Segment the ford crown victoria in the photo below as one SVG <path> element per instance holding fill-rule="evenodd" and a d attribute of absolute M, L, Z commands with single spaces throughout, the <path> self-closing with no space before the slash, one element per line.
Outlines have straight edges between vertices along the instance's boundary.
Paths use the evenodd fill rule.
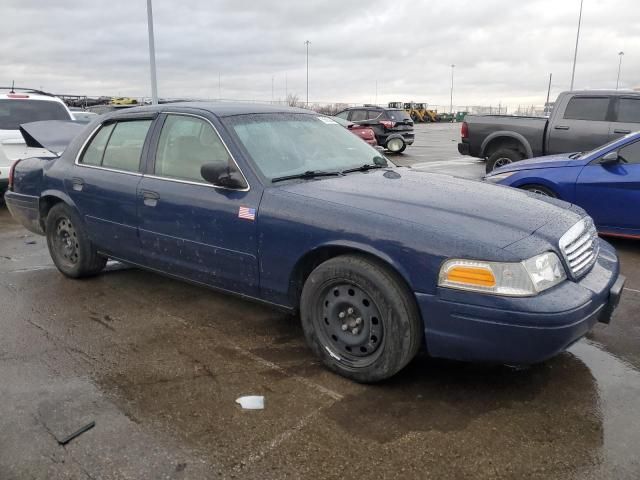
<path fill-rule="evenodd" d="M 6 200 L 12 215 L 31 231 L 45 235 L 53 261 L 65 276 L 76 278 L 99 274 L 108 258 L 298 312 L 308 344 L 330 369 L 356 381 L 371 382 L 389 378 L 405 366 L 422 346 L 431 356 L 462 360 L 529 364 L 554 356 L 585 335 L 598 321 L 609 322 L 624 285 L 614 248 L 597 236 L 591 218 L 579 207 L 526 192 L 394 166 L 376 150 L 327 118 L 305 110 L 253 105 L 188 103 L 134 108 L 100 117 L 72 140 L 59 158 L 33 158 L 20 161 L 12 168 L 12 182 Z M 28 124 L 22 127 L 30 141 L 37 142 L 38 132 Z"/>

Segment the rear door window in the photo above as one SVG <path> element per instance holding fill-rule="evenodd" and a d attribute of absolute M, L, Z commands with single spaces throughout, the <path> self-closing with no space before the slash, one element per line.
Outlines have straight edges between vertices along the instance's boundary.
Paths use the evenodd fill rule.
<path fill-rule="evenodd" d="M 568 102 L 563 119 L 597 121 L 605 121 L 607 116 L 610 99 L 609 97 L 574 97 Z"/>
<path fill-rule="evenodd" d="M 102 158 L 108 141 L 115 124 L 115 122 L 102 127 L 94 137 L 82 156 L 81 163 L 97 166 L 102 165 Z"/>
<path fill-rule="evenodd" d="M 628 123 L 640 123 L 640 98 L 625 98 L 623 97 L 619 99 L 617 117 L 615 122 Z"/>
<path fill-rule="evenodd" d="M 80 163 L 125 171 L 139 172 L 142 149 L 152 120 L 144 120 L 130 120 L 104 125 L 93 138 L 80 159 Z"/>

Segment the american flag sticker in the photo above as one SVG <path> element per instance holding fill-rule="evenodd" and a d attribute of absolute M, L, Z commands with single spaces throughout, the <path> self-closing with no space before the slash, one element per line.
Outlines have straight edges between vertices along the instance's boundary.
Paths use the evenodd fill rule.
<path fill-rule="evenodd" d="M 255 220 L 256 210 L 255 208 L 240 206 L 239 209 L 238 214 L 238 218 L 254 221 Z"/>

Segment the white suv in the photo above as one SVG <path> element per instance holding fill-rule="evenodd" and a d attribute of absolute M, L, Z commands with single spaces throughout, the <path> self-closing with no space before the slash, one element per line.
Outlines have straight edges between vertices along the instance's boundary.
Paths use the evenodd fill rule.
<path fill-rule="evenodd" d="M 75 120 L 65 104 L 58 97 L 35 90 L 6 88 L 0 88 L 0 199 L 8 184 L 9 170 L 14 162 L 18 159 L 35 156 L 47 156 L 51 153 L 45 150 L 27 147 L 19 129 L 19 124 L 47 120 Z"/>

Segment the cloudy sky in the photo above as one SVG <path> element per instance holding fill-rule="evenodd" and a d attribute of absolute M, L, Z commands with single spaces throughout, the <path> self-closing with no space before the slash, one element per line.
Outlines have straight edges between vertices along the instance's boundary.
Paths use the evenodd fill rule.
<path fill-rule="evenodd" d="M 552 96 L 569 86 L 580 0 L 407 0 L 403 1 L 297 0 L 153 0 L 159 95 L 271 101 L 273 80 L 275 100 L 284 98 L 286 91 L 305 97 L 305 40 L 310 40 L 310 102 L 375 102 L 379 102 L 415 100 L 441 106 L 449 104 L 451 64 L 455 64 L 454 105 L 542 104 L 545 100 L 549 72 L 553 73 Z M 0 26 L 3 40 L 0 55 L 0 84 L 19 84 L 67 94 L 150 96 L 146 0 L 2 0 Z M 621 87 L 640 87 L 640 8 L 637 0 L 585 0 L 575 85 L 579 88 L 615 88 L 619 51 L 624 51 Z"/>

